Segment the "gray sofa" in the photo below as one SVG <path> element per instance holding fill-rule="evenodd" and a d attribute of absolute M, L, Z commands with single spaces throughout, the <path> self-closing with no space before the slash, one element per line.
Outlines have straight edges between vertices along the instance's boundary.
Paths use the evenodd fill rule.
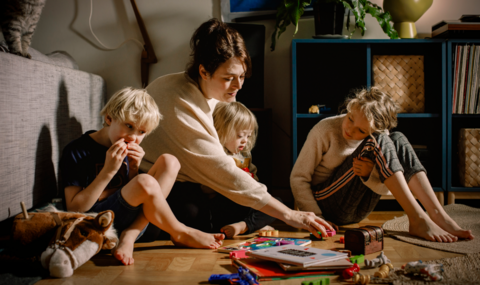
<path fill-rule="evenodd" d="M 102 120 L 99 113 L 105 102 L 106 89 L 104 80 L 99 76 L 78 70 L 76 63 L 67 53 L 55 52 L 47 56 L 31 48 L 32 60 L 0 51 L 0 132 L 1 136 L 0 149 L 0 222 L 21 213 L 20 201 L 23 201 L 28 209 L 50 202 L 53 198 L 63 196 L 58 187 L 58 167 L 61 153 L 66 144 L 88 130 L 101 128 Z"/>

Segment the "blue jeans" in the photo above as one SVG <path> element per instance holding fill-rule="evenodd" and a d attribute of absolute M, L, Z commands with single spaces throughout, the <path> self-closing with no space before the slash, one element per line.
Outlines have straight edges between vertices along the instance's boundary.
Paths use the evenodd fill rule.
<path fill-rule="evenodd" d="M 121 194 L 121 188 L 113 194 L 101 201 L 97 201 L 94 205 L 88 212 L 95 212 L 97 213 L 108 210 L 112 210 L 115 214 L 113 227 L 117 230 L 119 236 L 122 231 L 126 229 L 134 222 L 138 215 L 143 209 L 142 204 L 136 207 L 132 206 L 126 201 L 124 199 Z M 136 239 L 137 240 L 143 235 L 148 225 L 147 225 L 140 233 Z"/>

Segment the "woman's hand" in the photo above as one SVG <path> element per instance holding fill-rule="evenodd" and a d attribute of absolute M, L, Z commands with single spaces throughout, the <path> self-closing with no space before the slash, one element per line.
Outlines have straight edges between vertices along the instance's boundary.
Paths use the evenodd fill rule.
<path fill-rule="evenodd" d="M 318 238 L 322 238 L 317 232 L 321 232 L 323 236 L 327 236 L 326 230 L 335 230 L 328 222 L 321 218 L 317 216 L 312 212 L 307 212 L 291 210 L 290 216 L 284 221 L 292 227 L 304 229 L 310 232 Z"/>
<path fill-rule="evenodd" d="M 369 177 L 371 172 L 372 172 L 374 165 L 374 163 L 369 159 L 364 157 L 360 157 L 360 159 L 356 158 L 353 159 L 353 171 L 355 175 L 362 177 Z"/>
<path fill-rule="evenodd" d="M 128 151 L 127 150 L 127 145 L 124 141 L 124 139 L 120 139 L 111 146 L 107 151 L 106 155 L 105 164 L 102 170 L 106 171 L 107 174 L 112 175 L 112 177 L 117 173 L 121 166 L 124 159 L 127 155 Z"/>

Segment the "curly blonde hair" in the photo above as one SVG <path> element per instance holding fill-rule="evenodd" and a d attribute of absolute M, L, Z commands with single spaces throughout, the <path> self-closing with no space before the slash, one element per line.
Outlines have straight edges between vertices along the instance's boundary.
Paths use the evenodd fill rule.
<path fill-rule="evenodd" d="M 227 141 L 235 137 L 236 137 L 238 131 L 245 130 L 252 130 L 252 133 L 243 151 L 251 151 L 255 144 L 258 132 L 258 124 L 255 115 L 245 106 L 239 102 L 232 102 L 228 103 L 222 102 L 218 102 L 213 113 L 214 126 L 217 131 L 221 145 L 225 145 Z"/>
<path fill-rule="evenodd" d="M 162 118 L 157 105 L 153 98 L 149 95 L 145 89 L 138 89 L 131 87 L 126 87 L 116 92 L 109 100 L 100 113 L 104 118 L 107 114 L 113 119 L 123 121 L 131 121 L 141 126 L 145 126 L 147 134 L 148 134 L 156 128 Z M 104 121 L 103 127 L 107 126 Z"/>
<path fill-rule="evenodd" d="M 344 103 L 344 109 L 343 114 L 345 111 L 349 112 L 355 108 L 363 112 L 370 123 L 371 131 L 373 133 L 381 133 L 396 127 L 397 125 L 397 117 L 398 107 L 389 94 L 382 91 L 380 87 L 374 86 L 368 89 L 358 89 L 353 92 L 354 95 L 347 98 Z"/>

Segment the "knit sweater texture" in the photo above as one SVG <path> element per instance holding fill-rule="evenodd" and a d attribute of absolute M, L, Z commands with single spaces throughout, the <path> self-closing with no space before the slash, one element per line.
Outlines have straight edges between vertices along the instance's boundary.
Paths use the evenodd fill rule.
<path fill-rule="evenodd" d="M 315 199 L 312 191 L 312 187 L 325 181 L 333 174 L 335 169 L 341 165 L 349 155 L 353 153 L 357 147 L 361 144 L 362 140 L 348 140 L 343 137 L 342 132 L 342 122 L 346 115 L 341 115 L 328 118 L 322 120 L 311 129 L 293 168 L 290 179 L 291 186 L 296 205 L 303 211 L 310 211 L 321 217 L 322 212 Z M 367 180 L 361 178 L 363 183 L 373 191 L 381 195 L 391 195 L 389 191 L 384 184 L 380 181 L 378 172 L 375 166 Z"/>
<path fill-rule="evenodd" d="M 176 180 L 182 182 L 187 181 L 202 184 L 214 190 L 240 205 L 247 206 L 258 210 L 267 204 L 271 198 L 265 185 L 254 180 L 248 173 L 237 167 L 234 160 L 225 153 L 214 127 L 212 114 L 218 100 L 205 97 L 199 88 L 198 84 L 190 78 L 185 73 L 181 72 L 160 77 L 153 81 L 147 88 L 148 93 L 154 98 L 163 117 L 158 128 L 144 139 L 141 145 L 146 153 L 140 167 L 142 171 L 148 171 L 161 154 L 170 154 L 176 157 L 182 165 Z"/>

